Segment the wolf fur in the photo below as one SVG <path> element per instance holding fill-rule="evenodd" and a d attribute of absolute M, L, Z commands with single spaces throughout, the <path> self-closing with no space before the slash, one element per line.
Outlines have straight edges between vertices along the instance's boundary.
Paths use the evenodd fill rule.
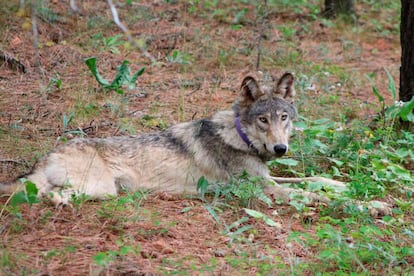
<path fill-rule="evenodd" d="M 286 72 L 272 87 L 262 87 L 254 77 L 248 76 L 242 82 L 239 96 L 234 105 L 232 111 L 221 111 L 209 118 L 174 125 L 165 131 L 140 135 L 103 138 L 76 138 L 57 148 L 38 164 L 34 171 L 25 178 L 36 184 L 41 195 L 49 197 L 55 205 L 68 204 L 72 193 L 83 193 L 94 199 L 104 199 L 110 196 L 116 196 L 121 189 L 132 191 L 143 189 L 173 193 L 197 193 L 197 181 L 203 176 L 211 183 L 219 182 L 226 183 L 233 177 L 239 176 L 245 171 L 251 175 L 263 177 L 270 183 L 265 190 L 274 197 L 288 202 L 292 192 L 301 193 L 312 201 L 328 201 L 328 199 L 313 193 L 295 190 L 281 186 L 275 182 L 323 181 L 329 185 L 344 187 L 343 183 L 323 178 L 271 178 L 266 161 L 282 156 L 288 151 L 288 142 L 292 128 L 292 121 L 296 115 L 296 110 L 293 104 L 296 93 L 294 86 L 294 76 Z M 16 189 L 15 185 L 0 185 L 2 192 L 11 192 Z"/>

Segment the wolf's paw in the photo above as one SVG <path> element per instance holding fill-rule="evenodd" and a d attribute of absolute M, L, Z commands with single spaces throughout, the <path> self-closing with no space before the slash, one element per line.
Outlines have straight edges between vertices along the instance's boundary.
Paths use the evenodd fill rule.
<path fill-rule="evenodd" d="M 74 191 L 70 189 L 65 189 L 56 191 L 51 191 L 47 194 L 47 198 L 54 204 L 56 208 L 60 209 L 68 206 L 68 207 L 72 207 L 72 205 L 70 201 L 71 199 L 72 194 L 74 194 Z"/>
<path fill-rule="evenodd" d="M 64 209 L 67 208 L 74 210 L 75 209 L 73 205 L 71 204 L 73 203 L 67 202 L 60 202 L 58 203 L 53 203 L 55 204 L 55 208 L 58 210 Z"/>
<path fill-rule="evenodd" d="M 274 200 L 272 201 L 281 201 L 284 203 L 288 203 L 290 199 L 290 195 L 289 197 L 290 192 L 288 191 L 293 190 L 293 189 L 282 187 L 277 184 L 274 185 L 276 186 L 270 185 L 265 187 L 264 192 Z"/>
<path fill-rule="evenodd" d="M 330 201 L 330 199 L 326 197 L 312 192 L 302 191 L 298 194 L 300 195 L 309 200 L 310 201 L 306 204 L 309 206 L 313 206 L 321 204 L 328 204 Z"/>
<path fill-rule="evenodd" d="M 281 201 L 284 203 L 288 203 L 294 200 L 298 200 L 303 201 L 306 205 L 311 206 L 319 205 L 321 203 L 328 203 L 331 201 L 327 197 L 311 192 L 305 191 L 298 189 L 294 189 L 286 187 L 282 187 L 278 185 L 274 186 L 269 186 L 265 188 L 265 193 L 272 197 L 276 201 Z"/>
<path fill-rule="evenodd" d="M 353 206 L 353 208 L 357 208 L 360 212 L 367 211 L 370 216 L 374 218 L 393 215 L 392 214 L 392 208 L 388 203 L 380 201 L 373 200 L 371 201 L 360 201 L 350 200 L 342 205 L 342 207 L 346 209 L 348 207 Z"/>
<path fill-rule="evenodd" d="M 372 217 L 377 217 L 388 216 L 392 215 L 392 209 L 390 205 L 384 202 L 380 201 L 372 200 L 373 201 L 366 202 L 365 205 L 367 208 L 369 212 Z"/>

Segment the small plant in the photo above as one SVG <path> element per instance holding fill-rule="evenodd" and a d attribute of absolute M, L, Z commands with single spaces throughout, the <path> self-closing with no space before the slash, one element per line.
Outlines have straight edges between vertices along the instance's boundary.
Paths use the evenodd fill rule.
<path fill-rule="evenodd" d="M 140 123 L 145 127 L 159 129 L 163 130 L 167 129 L 168 126 L 166 122 L 161 118 L 154 116 L 146 114 L 147 115 L 142 116 L 140 120 Z"/>
<path fill-rule="evenodd" d="M 117 258 L 121 258 L 129 254 L 136 254 L 136 250 L 137 251 L 134 247 L 125 245 L 120 245 L 119 250 L 115 251 L 116 250 L 112 250 L 101 252 L 99 252 L 92 257 L 93 260 L 96 265 L 102 267 L 108 268 Z"/>
<path fill-rule="evenodd" d="M 215 184 L 211 184 L 203 177 L 200 178 L 197 184 L 197 189 L 200 193 L 200 199 L 204 201 L 204 206 L 212 217 L 213 217 L 217 224 L 224 226 L 224 231 L 226 235 L 230 237 L 229 243 L 232 243 L 236 239 L 241 238 L 241 235 L 252 228 L 252 226 L 248 224 L 244 224 L 248 219 L 246 216 L 228 225 L 224 221 L 220 220 L 218 213 L 222 212 L 223 208 L 234 208 L 235 199 L 239 201 L 240 205 L 246 207 L 250 208 L 255 200 L 262 202 L 270 206 L 272 205 L 272 201 L 263 191 L 264 180 L 257 177 L 251 177 L 245 172 L 238 178 L 236 178 L 226 184 L 217 183 Z M 259 219 L 263 219 L 268 225 L 275 226 L 277 224 L 261 212 L 250 209 L 245 209 L 245 212 L 251 216 Z M 211 193 L 213 194 L 213 198 L 210 202 L 206 196 Z M 228 204 L 229 201 L 232 201 L 232 205 Z"/>
<path fill-rule="evenodd" d="M 192 64 L 194 60 L 194 59 L 190 54 L 184 53 L 178 50 L 174 50 L 171 55 L 167 56 L 166 59 L 168 62 L 182 64 L 180 65 L 185 65 Z"/>
<path fill-rule="evenodd" d="M 91 36 L 93 43 L 93 45 L 99 49 L 101 51 L 109 51 L 114 54 L 120 54 L 119 46 L 129 44 L 119 39 L 123 36 L 122 34 L 118 34 L 110 37 L 104 37 L 101 31 L 97 33 Z"/>
<path fill-rule="evenodd" d="M 244 211 L 250 216 L 257 219 L 262 220 L 268 225 L 272 227 L 281 228 L 281 225 L 270 218 L 265 214 L 261 212 L 254 210 L 245 208 Z"/>
<path fill-rule="evenodd" d="M 296 29 L 292 28 L 294 27 L 284 26 L 286 25 L 282 25 L 278 27 L 279 30 L 283 35 L 286 39 L 287 40 L 291 41 L 293 40 L 296 33 Z"/>
<path fill-rule="evenodd" d="M 121 65 L 117 67 L 116 71 L 116 75 L 111 83 L 100 75 L 96 65 L 96 61 L 97 61 L 95 57 L 92 57 L 85 60 L 85 62 L 93 75 L 97 81 L 104 89 L 113 90 L 122 95 L 125 92 L 121 89 L 126 84 L 130 90 L 135 88 L 137 78 L 144 73 L 145 67 L 141 68 L 141 69 L 131 76 L 131 72 L 129 66 L 130 62 L 126 60 L 123 61 Z"/>
<path fill-rule="evenodd" d="M 58 75 L 57 73 L 55 78 L 51 78 L 46 88 L 46 91 L 51 91 L 52 89 L 52 87 L 58 90 L 61 90 L 62 86 L 62 80 L 59 74 Z"/>
<path fill-rule="evenodd" d="M 136 210 L 140 207 L 142 203 L 146 198 L 146 192 L 138 191 L 133 193 L 129 192 L 124 196 L 120 196 L 112 198 L 109 200 L 102 202 L 100 209 L 97 210 L 97 215 L 102 218 L 113 218 L 115 213 L 124 212 L 131 208 Z M 128 219 L 127 218 L 121 217 L 122 222 Z"/>
<path fill-rule="evenodd" d="M 29 204 L 29 206 L 39 202 L 38 193 L 38 189 L 34 183 L 24 178 L 20 178 L 21 185 L 24 185 L 25 189 L 14 193 L 11 196 L 3 206 L 0 212 L 0 219 L 5 211 L 6 210 L 14 215 L 19 218 L 21 218 L 21 214 L 18 206 L 22 204 Z"/>
<path fill-rule="evenodd" d="M 386 106 L 384 98 L 375 86 L 372 87 L 372 92 L 377 98 L 382 108 L 381 113 L 384 123 L 390 122 L 391 126 L 393 126 L 397 119 L 401 119 L 402 121 L 414 123 L 414 97 L 408 102 L 397 101 L 397 89 L 394 80 L 392 76 L 386 68 L 385 70 L 388 80 L 388 89 L 392 96 L 393 102 L 396 103 L 392 106 Z"/>
<path fill-rule="evenodd" d="M 120 54 L 120 52 L 118 48 L 120 45 L 124 44 L 124 42 L 119 40 L 122 36 L 122 34 L 118 34 L 111 37 L 103 37 L 102 40 L 103 43 L 105 48 L 109 49 L 110 51 L 111 52 L 115 54 Z"/>
<path fill-rule="evenodd" d="M 25 187 L 25 190 L 15 193 L 11 198 L 10 205 L 15 206 L 21 204 L 28 204 L 31 206 L 35 203 L 39 202 L 38 195 L 38 190 L 35 184 L 35 183 L 32 182 L 26 179 L 22 178 L 20 180 Z"/>
<path fill-rule="evenodd" d="M 264 187 L 266 180 L 260 177 L 248 175 L 245 171 L 240 177 L 234 178 L 228 183 L 225 184 L 221 183 L 211 184 L 202 176 L 198 182 L 197 189 L 201 193 L 203 200 L 206 193 L 211 192 L 214 196 L 213 202 L 217 201 L 221 197 L 228 201 L 236 199 L 240 200 L 240 205 L 244 207 L 251 207 L 254 201 L 258 200 L 264 203 L 269 206 L 273 205 L 272 204 L 272 200 L 264 193 Z"/>
<path fill-rule="evenodd" d="M 348 218 L 344 220 L 336 219 L 329 217 L 323 217 L 316 230 L 316 237 L 312 237 L 305 233 L 293 232 L 288 239 L 295 241 L 300 244 L 314 248 L 315 256 L 320 261 L 317 268 L 319 272 L 329 271 L 333 270 L 348 274 L 357 272 L 366 273 L 376 267 L 382 267 L 385 274 L 392 274 L 397 271 L 403 272 L 410 270 L 409 259 L 414 255 L 414 251 L 410 246 L 411 241 L 409 236 L 401 236 L 395 237 L 391 229 L 396 226 L 396 221 L 389 218 L 384 218 L 384 223 L 389 226 L 382 229 L 375 225 L 366 223 L 362 224 L 353 218 Z"/>
<path fill-rule="evenodd" d="M 72 122 L 75 117 L 75 113 L 73 112 L 72 112 L 68 115 L 64 114 L 62 120 L 63 129 L 62 131 L 62 135 L 58 137 L 57 141 L 67 142 L 68 138 L 69 137 L 73 135 L 80 136 L 84 136 L 87 134 L 81 129 L 70 129 L 69 126 Z"/>
<path fill-rule="evenodd" d="M 251 230 L 254 227 L 250 224 L 246 224 L 248 220 L 248 217 L 243 216 L 245 217 L 240 218 L 239 220 L 235 221 L 229 225 L 225 225 L 224 230 L 225 235 L 229 237 L 229 245 L 233 243 L 236 240 L 240 240 L 244 241 L 247 239 L 242 235 L 244 234 Z"/>

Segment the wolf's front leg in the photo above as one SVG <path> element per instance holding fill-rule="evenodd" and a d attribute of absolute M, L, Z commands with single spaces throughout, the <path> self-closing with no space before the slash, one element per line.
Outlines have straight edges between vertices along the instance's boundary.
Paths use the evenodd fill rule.
<path fill-rule="evenodd" d="M 285 203 L 289 203 L 293 198 L 296 195 L 300 197 L 303 197 L 308 199 L 307 205 L 315 205 L 318 203 L 328 203 L 331 201 L 327 197 L 319 195 L 315 193 L 302 190 L 298 189 L 288 188 L 290 187 L 284 187 L 272 181 L 269 182 L 272 182 L 265 187 L 265 193 L 271 196 L 275 200 L 281 200 Z"/>
<path fill-rule="evenodd" d="M 298 189 L 293 189 L 288 187 L 284 187 L 278 184 L 271 179 L 269 184 L 265 188 L 265 193 L 271 196 L 275 200 L 281 200 L 285 203 L 289 203 L 295 195 L 301 196 L 310 200 L 306 205 L 315 205 L 318 203 L 325 203 L 327 204 L 331 201 L 327 197 L 316 194 L 316 193 L 305 191 Z M 366 208 L 372 217 L 381 217 L 385 215 L 392 215 L 392 209 L 389 204 L 384 202 L 375 200 L 367 201 L 350 200 L 339 207 L 343 210 L 350 204 L 352 204 L 361 210 Z"/>

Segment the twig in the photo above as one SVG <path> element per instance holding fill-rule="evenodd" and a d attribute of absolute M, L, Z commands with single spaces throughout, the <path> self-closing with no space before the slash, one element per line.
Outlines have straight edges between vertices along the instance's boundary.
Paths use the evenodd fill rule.
<path fill-rule="evenodd" d="M 87 133 L 92 131 L 97 130 L 101 127 L 113 126 L 112 125 L 112 123 L 108 122 L 104 122 L 97 125 L 92 125 L 93 123 L 93 121 L 92 121 L 89 126 L 82 128 L 80 127 L 75 129 L 71 129 L 63 131 L 63 133 L 68 134 L 68 133 L 79 132 L 85 135 L 87 135 Z"/>
<path fill-rule="evenodd" d="M 119 19 L 118 13 L 116 8 L 112 1 L 113 0 L 108 0 L 108 4 L 110 7 L 113 17 L 113 19 L 115 23 L 125 34 L 128 38 L 128 39 L 133 46 L 139 48 L 144 55 L 146 57 L 151 60 L 152 63 L 156 63 L 157 61 L 145 48 L 139 45 L 138 44 L 133 38 L 130 31 L 128 29 Z"/>
<path fill-rule="evenodd" d="M 11 159 L 0 159 L 0 163 L 10 163 L 23 164 L 22 162 L 17 160 Z"/>
<path fill-rule="evenodd" d="M 75 0 L 70 0 L 70 6 L 73 11 L 77 13 L 78 11 L 79 13 L 79 9 L 76 4 Z"/>
<path fill-rule="evenodd" d="M 24 73 L 28 72 L 25 66 L 25 65 L 11 55 L 1 50 L 0 51 L 0 65 L 4 64 L 3 63 L 11 69 L 14 70 Z"/>
<path fill-rule="evenodd" d="M 261 43 L 265 27 L 265 20 L 267 12 L 267 0 L 264 0 L 264 4 L 262 9 L 261 7 L 262 12 L 259 11 L 262 18 L 261 23 L 257 45 L 258 51 L 256 63 L 256 70 L 259 71 L 260 69 L 260 64 L 262 53 L 262 47 Z"/>
<path fill-rule="evenodd" d="M 38 45 L 39 47 L 39 35 L 37 26 L 36 9 L 35 1 L 33 1 L 32 4 L 32 19 L 31 17 L 32 22 L 33 40 L 33 46 L 35 50 L 35 59 L 34 63 L 35 67 L 40 67 L 40 57 L 38 49 L 39 50 Z"/>

